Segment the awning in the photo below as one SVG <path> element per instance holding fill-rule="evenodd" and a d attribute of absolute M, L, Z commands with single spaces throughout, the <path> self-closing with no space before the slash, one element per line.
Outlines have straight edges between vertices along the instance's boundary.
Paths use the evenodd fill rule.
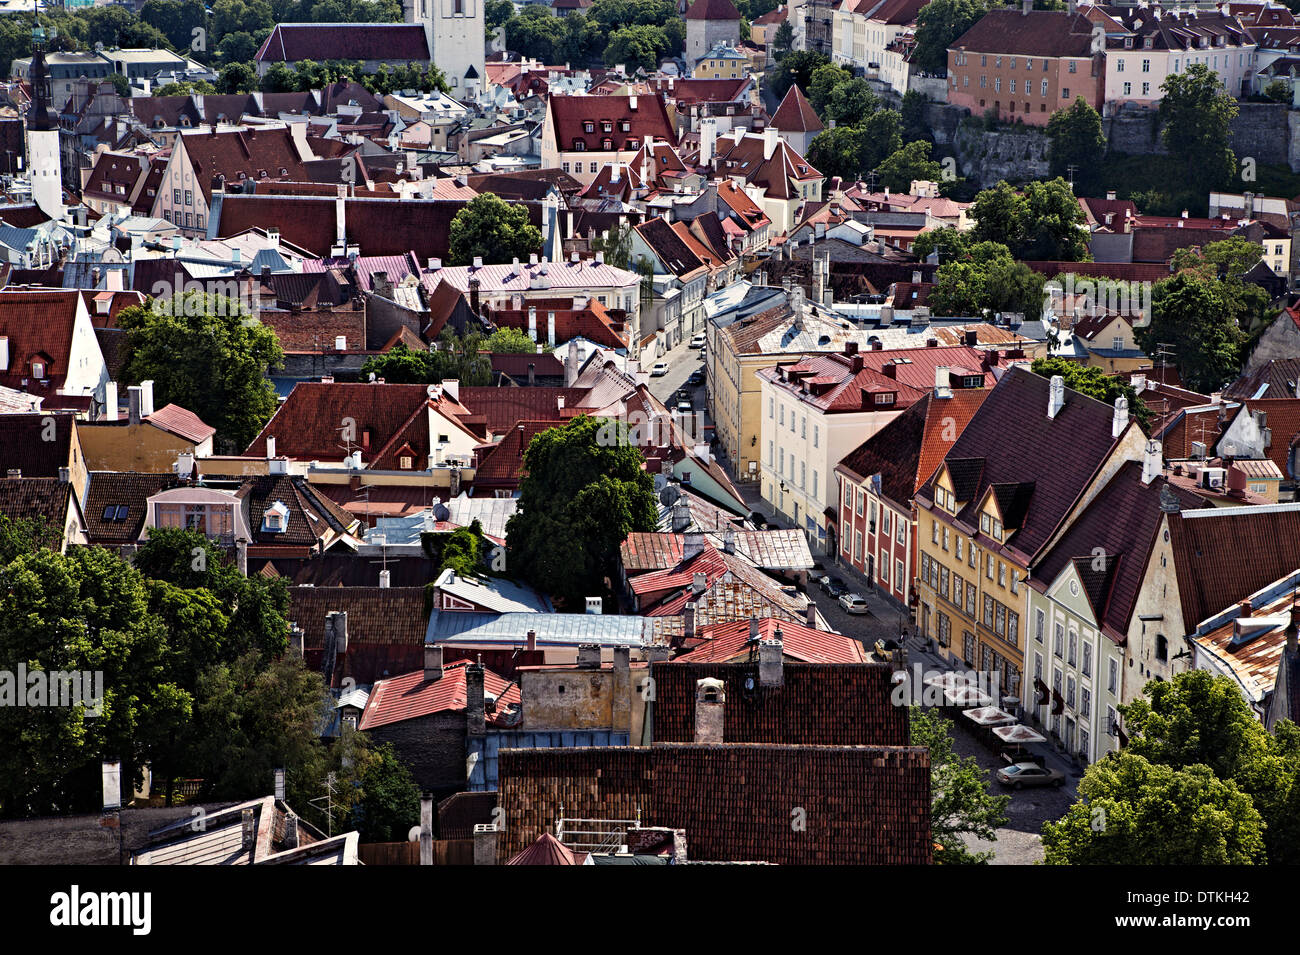
<path fill-rule="evenodd" d="M 1016 722 L 1015 717 L 993 706 L 987 706 L 967 710 L 962 714 L 967 718 L 971 719 L 976 724 L 981 726 L 992 727 Z"/>
<path fill-rule="evenodd" d="M 971 685 L 973 681 L 968 675 L 953 670 L 939 674 L 933 674 L 924 678 L 923 685 L 941 688 L 946 690 L 964 687 Z"/>
<path fill-rule="evenodd" d="M 1022 724 L 995 726 L 993 730 L 994 734 L 1007 743 L 1022 744 L 1042 743 L 1046 741 L 1045 737 L 1029 727 Z"/>

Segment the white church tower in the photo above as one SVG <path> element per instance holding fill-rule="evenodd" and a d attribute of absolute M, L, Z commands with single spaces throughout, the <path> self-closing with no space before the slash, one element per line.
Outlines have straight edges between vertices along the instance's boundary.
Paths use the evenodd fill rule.
<path fill-rule="evenodd" d="M 61 179 L 60 133 L 58 123 L 50 116 L 51 88 L 49 75 L 45 60 L 45 36 L 43 28 L 37 27 L 33 32 L 33 55 L 30 74 L 33 99 L 27 115 L 27 158 L 34 202 L 41 211 L 55 221 L 62 221 L 65 214 Z"/>
<path fill-rule="evenodd" d="M 485 0 L 403 0 L 404 22 L 423 24 L 433 63 L 446 75 L 452 98 L 462 101 L 474 100 L 486 81 L 485 59 L 486 39 Z"/>

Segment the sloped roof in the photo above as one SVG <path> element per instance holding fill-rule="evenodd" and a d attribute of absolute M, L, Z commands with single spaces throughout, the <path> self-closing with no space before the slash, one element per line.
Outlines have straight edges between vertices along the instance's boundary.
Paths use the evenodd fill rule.
<path fill-rule="evenodd" d="M 824 129 L 824 125 L 797 84 L 792 84 L 772 117 L 771 125 L 783 132 L 819 132 Z"/>
<path fill-rule="evenodd" d="M 143 419 L 162 429 L 197 444 L 202 442 L 215 435 L 216 429 L 205 423 L 194 413 L 174 403 L 169 403 Z"/>
<path fill-rule="evenodd" d="M 413 62 L 427 63 L 431 57 L 423 27 L 419 24 L 389 23 L 285 23 L 277 24 L 253 59 L 262 63 L 337 60 L 405 60 Z"/>
<path fill-rule="evenodd" d="M 441 679 L 426 683 L 423 668 L 375 683 L 358 726 L 363 731 L 443 712 L 464 711 L 467 705 L 466 669 L 472 664 L 467 659 L 443 666 Z M 497 699 L 497 709 L 486 718 L 490 726 L 505 717 L 508 706 L 522 702 L 519 688 L 485 667 L 484 678 L 485 695 Z"/>
<path fill-rule="evenodd" d="M 783 643 L 783 658 L 800 663 L 833 664 L 864 664 L 870 660 L 861 642 L 853 637 L 814 629 L 792 621 L 781 621 L 769 617 L 757 621 L 759 640 L 774 639 L 779 629 Z M 673 663 L 741 663 L 748 659 L 751 637 L 751 624 L 745 620 L 712 625 L 697 630 L 697 637 L 705 638 L 707 642 L 673 659 Z M 757 660 L 757 645 L 752 649 Z"/>
<path fill-rule="evenodd" d="M 587 152 L 601 152 L 603 139 L 612 139 L 617 150 L 627 150 L 627 140 L 634 139 L 644 143 L 652 137 L 676 145 L 677 137 L 661 97 L 652 94 L 633 97 L 622 95 L 589 96 L 585 95 L 551 96 L 548 101 L 548 109 L 554 125 L 558 149 L 571 150 L 575 141 L 582 141 Z M 594 132 L 586 133 L 584 123 L 594 121 Z M 610 133 L 602 131 L 605 121 L 613 124 Z M 629 130 L 621 129 L 624 122 L 628 123 Z M 635 98 L 636 108 L 631 107 Z"/>
<path fill-rule="evenodd" d="M 720 20 L 737 21 L 741 20 L 741 15 L 731 0 L 695 0 L 685 12 L 684 18 L 688 20 Z"/>
<path fill-rule="evenodd" d="M 588 857 L 588 853 L 576 852 L 563 844 L 548 832 L 543 832 L 533 844 L 508 860 L 507 865 L 543 866 L 564 865 L 583 865 Z M 561 5 L 562 0 L 556 0 L 552 5 L 557 7 Z M 577 0 L 573 0 L 569 5 L 578 6 Z"/>

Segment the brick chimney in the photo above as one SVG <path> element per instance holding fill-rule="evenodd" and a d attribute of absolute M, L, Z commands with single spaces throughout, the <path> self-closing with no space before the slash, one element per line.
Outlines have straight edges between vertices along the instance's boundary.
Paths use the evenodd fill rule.
<path fill-rule="evenodd" d="M 485 670 L 480 661 L 465 667 L 466 693 L 466 735 L 481 737 L 486 734 L 486 724 L 484 678 Z"/>
<path fill-rule="evenodd" d="M 689 561 L 703 552 L 704 548 L 704 534 L 699 531 L 687 531 L 684 536 L 683 553 L 683 561 Z"/>
<path fill-rule="evenodd" d="M 424 647 L 424 683 L 431 683 L 443 679 L 443 646 L 430 644 Z"/>
<path fill-rule="evenodd" d="M 696 693 L 694 742 L 698 744 L 722 744 L 725 740 L 725 685 L 722 680 L 714 678 L 704 678 L 697 681 Z"/>
<path fill-rule="evenodd" d="M 783 636 L 782 632 L 778 627 L 772 640 L 762 640 L 759 645 L 759 685 L 765 687 L 771 687 L 782 686 L 784 682 L 783 665 Z"/>

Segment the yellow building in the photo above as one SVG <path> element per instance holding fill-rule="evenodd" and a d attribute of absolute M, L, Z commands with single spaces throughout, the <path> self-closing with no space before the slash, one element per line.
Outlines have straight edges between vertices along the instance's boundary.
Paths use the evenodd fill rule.
<path fill-rule="evenodd" d="M 916 494 L 919 561 L 915 621 L 921 635 L 935 639 L 948 659 L 997 674 L 1003 694 L 1024 697 L 1024 669 L 1029 570 L 1127 460 L 1142 460 L 1145 438 L 1121 398 L 1114 407 L 1064 388 L 1062 378 L 1047 379 L 1015 366 L 1003 376 L 930 478 Z"/>
<path fill-rule="evenodd" d="M 739 79 L 748 75 L 752 65 L 749 57 L 737 47 L 724 43 L 720 43 L 712 48 L 708 53 L 697 62 L 692 76 L 697 79 Z"/>

